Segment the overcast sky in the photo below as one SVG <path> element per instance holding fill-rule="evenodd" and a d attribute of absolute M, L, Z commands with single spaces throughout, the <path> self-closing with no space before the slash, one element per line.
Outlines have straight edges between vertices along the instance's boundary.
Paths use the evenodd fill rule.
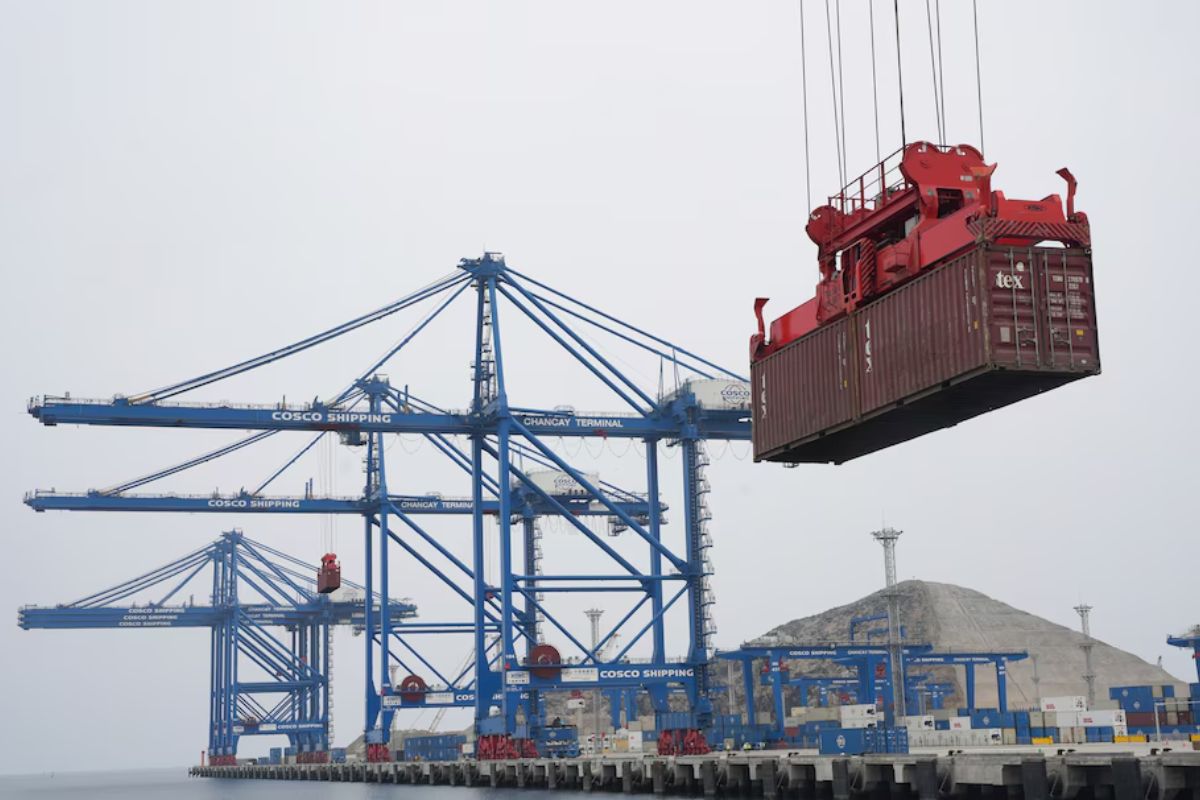
<path fill-rule="evenodd" d="M 240 2 L 0 2 L 0 260 L 8 289 L 0 295 L 8 456 L 0 466 L 7 558 L 0 607 L 68 602 L 200 547 L 229 526 L 315 562 L 324 550 L 322 519 L 32 513 L 19 501 L 26 489 L 103 487 L 181 460 L 237 434 L 40 426 L 24 413 L 26 397 L 46 393 L 100 398 L 154 387 L 271 349 L 405 294 L 486 249 L 504 251 L 511 265 L 743 372 L 755 296 L 770 296 L 777 314 L 810 297 L 816 280 L 815 251 L 802 230 L 807 211 L 798 2 Z M 980 2 L 986 156 L 1000 164 L 992 185 L 1017 198 L 1062 191 L 1054 170 L 1068 164 L 1080 181 L 1078 204 L 1092 218 L 1104 375 L 841 467 L 753 465 L 746 445 L 714 445 L 711 477 L 719 646 L 733 646 L 782 622 L 865 596 L 883 582 L 880 550 L 867 535 L 883 521 L 906 530 L 898 554 L 900 576 L 959 583 L 1063 624 L 1075 625 L 1074 604 L 1094 604 L 1093 634 L 1195 681 L 1191 659 L 1165 645 L 1165 636 L 1200 621 L 1195 602 L 1196 394 L 1189 301 L 1200 288 L 1190 249 L 1198 172 L 1193 155 L 1197 119 L 1196 3 L 1157 3 L 1150 14 L 1119 2 Z M 4 772 L 190 764 L 206 745 L 208 635 L 200 631 L 27 632 L 0 627 Z M 417 319 L 384 322 L 330 348 L 195 394 L 195 399 L 302 400 L 336 391 Z M 570 370 L 530 327 L 505 329 L 514 404 L 620 410 L 618 401 Z M 439 404 L 460 407 L 468 402 L 469 308 L 456 306 L 388 374 Z M 866 4 L 841 3 L 848 172 L 856 175 L 876 162 Z M 818 198 L 838 188 L 823 3 L 806 3 L 811 191 Z M 975 74 L 969 5 L 942 4 L 948 141 L 979 143 Z M 900 8 L 908 139 L 936 139 L 924 4 L 905 0 Z M 146 488 L 203 492 L 255 485 L 303 436 Z M 467 494 L 469 486 L 415 440 L 390 450 L 392 489 Z M 891 3 L 877 3 L 879 125 L 884 154 L 900 145 Z M 361 730 L 361 640 L 339 632 L 335 677 L 339 744 Z M 298 493 L 307 477 L 345 494 L 361 488 L 360 452 L 342 449 L 302 461 L 277 488 Z M 396 559 L 392 583 L 433 619 L 464 611 L 412 563 Z M 566 444 L 577 464 L 638 490 L 645 466 L 636 453 Z M 594 552 L 560 526 L 547 526 L 547 568 L 577 564 Z M 334 538 L 348 576 L 361 576 L 361 522 L 341 520 Z M 672 546 L 679 536 L 678 471 L 673 452 L 663 454 Z M 460 553 L 468 543 L 462 522 L 430 526 Z M 622 361 L 654 390 L 656 364 Z M 463 659 L 461 642 L 434 653 L 444 665 Z M 282 742 L 245 740 L 245 756 Z M 584 636 L 582 605 L 564 617 Z"/>

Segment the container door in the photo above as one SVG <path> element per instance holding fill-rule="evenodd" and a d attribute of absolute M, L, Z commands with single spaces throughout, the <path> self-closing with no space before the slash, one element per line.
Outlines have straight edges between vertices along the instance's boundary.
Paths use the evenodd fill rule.
<path fill-rule="evenodd" d="M 1063 371 L 1097 372 L 1099 368 L 1098 342 L 1094 301 L 1091 257 L 1085 250 L 1060 248 L 1038 248 L 1035 257 L 1036 266 L 1035 273 L 1041 294 L 1042 324 L 1042 348 L 1045 368 Z"/>
<path fill-rule="evenodd" d="M 891 292 L 855 313 L 860 412 L 864 416 L 922 394 L 937 390 L 947 383 L 982 366 L 985 362 L 985 337 L 981 325 L 982 311 L 976 253 L 972 252 Z"/>
<path fill-rule="evenodd" d="M 1039 288 L 1041 248 L 1024 248 L 1005 247 L 984 249 L 985 281 L 989 307 L 988 323 L 992 363 L 1003 368 L 1036 370 L 1043 367 L 1043 320 L 1035 296 L 1035 287 Z"/>

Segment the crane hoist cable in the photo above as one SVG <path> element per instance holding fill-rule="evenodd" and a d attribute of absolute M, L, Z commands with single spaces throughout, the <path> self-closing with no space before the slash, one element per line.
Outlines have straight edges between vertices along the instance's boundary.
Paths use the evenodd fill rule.
<path fill-rule="evenodd" d="M 806 212 L 812 209 L 809 130 L 807 86 L 807 69 L 804 6 L 803 0 L 798 0 L 798 6 L 800 25 L 801 62 L 802 84 L 802 102 L 804 142 L 806 203 L 805 208 Z"/>
<path fill-rule="evenodd" d="M 934 99 L 934 110 L 939 144 L 944 144 L 946 140 L 944 128 L 944 123 L 941 113 L 941 101 L 938 86 L 938 75 L 935 51 L 932 16 L 930 0 L 925 0 L 931 69 L 931 76 Z"/>
<path fill-rule="evenodd" d="M 979 40 L 979 30 L 977 8 L 977 0 L 972 0 L 976 70 L 977 84 L 977 102 L 979 122 L 979 149 L 982 155 L 986 152 L 984 146 L 984 131 L 982 101 L 981 63 Z"/>
<path fill-rule="evenodd" d="M 948 143 L 946 138 L 948 135 L 947 128 L 946 103 L 945 105 L 946 96 L 944 82 L 943 55 L 940 16 L 940 0 L 934 0 L 937 47 L 937 56 L 938 86 L 940 98 L 940 108 L 943 130 L 943 143 Z"/>
<path fill-rule="evenodd" d="M 901 50 L 901 44 L 898 0 L 893 0 L 896 46 L 898 90 L 901 143 L 901 147 L 907 144 L 906 135 L 902 69 Z"/>
<path fill-rule="evenodd" d="M 827 41 L 829 57 L 829 64 L 831 83 L 831 97 L 833 109 L 834 134 L 839 180 L 839 185 L 844 186 L 846 182 L 844 155 L 842 151 L 840 135 L 841 131 L 840 116 L 838 102 L 837 75 L 834 64 L 833 26 L 830 11 L 829 0 L 825 0 L 825 12 L 827 32 Z"/>
<path fill-rule="evenodd" d="M 876 158 L 876 163 L 882 162 L 880 139 L 878 94 L 877 83 L 876 50 L 874 16 L 873 12 L 874 0 L 868 0 L 871 64 L 873 110 Z"/>
<path fill-rule="evenodd" d="M 840 0 L 834 0 L 838 70 L 839 104 L 841 112 L 840 122 L 841 149 L 843 162 L 842 167 L 844 182 L 849 180 L 847 164 L 848 164 L 848 155 L 846 141 L 846 125 L 844 95 L 844 82 L 842 44 L 842 37 L 840 19 Z"/>

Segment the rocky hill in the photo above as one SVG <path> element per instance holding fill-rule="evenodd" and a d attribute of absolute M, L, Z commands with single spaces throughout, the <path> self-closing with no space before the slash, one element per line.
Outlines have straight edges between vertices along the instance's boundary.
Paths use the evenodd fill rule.
<path fill-rule="evenodd" d="M 1032 658 L 1009 664 L 1008 696 L 1011 708 L 1034 707 L 1038 697 L 1086 694 L 1081 633 L 1013 607 L 974 590 L 950 584 L 912 580 L 898 584 L 902 623 L 906 629 L 907 641 L 933 644 L 935 651 L 1027 651 Z M 886 613 L 886 603 L 882 590 L 846 605 L 781 624 L 753 643 L 847 642 L 851 617 Z M 1176 684 L 1178 692 L 1187 688 L 1170 674 L 1132 654 L 1098 640 L 1092 652 L 1098 698 L 1107 699 L 1109 686 L 1137 684 Z M 995 707 L 996 691 L 993 669 L 977 669 L 977 707 Z M 961 669 L 939 668 L 931 670 L 939 679 L 954 682 L 959 690 L 953 706 L 964 705 Z M 829 666 L 816 662 L 811 670 L 830 674 Z M 755 705 L 766 708 L 763 695 Z M 855 639 L 861 640 L 866 632 L 860 629 Z M 1033 681 L 1035 657 L 1038 682 Z M 884 623 L 869 623 L 868 627 L 881 627 Z"/>

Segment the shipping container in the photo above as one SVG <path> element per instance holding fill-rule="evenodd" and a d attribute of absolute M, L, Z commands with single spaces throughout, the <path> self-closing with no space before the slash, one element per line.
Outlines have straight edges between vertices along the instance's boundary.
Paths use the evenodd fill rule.
<path fill-rule="evenodd" d="M 1041 702 L 1041 710 L 1045 712 L 1052 711 L 1082 711 L 1087 709 L 1087 704 L 1086 697 L 1082 696 L 1062 696 L 1043 698 Z"/>
<path fill-rule="evenodd" d="M 819 738 L 819 752 L 823 755 L 855 755 L 878 752 L 883 749 L 878 745 L 876 729 L 858 729 L 836 728 L 820 732 Z"/>
<path fill-rule="evenodd" d="M 839 463 L 950 426 L 1100 371 L 1090 252 L 1077 248 L 988 246 L 975 249 L 834 322 L 825 325 L 751 364 L 754 459 L 792 463 Z"/>

